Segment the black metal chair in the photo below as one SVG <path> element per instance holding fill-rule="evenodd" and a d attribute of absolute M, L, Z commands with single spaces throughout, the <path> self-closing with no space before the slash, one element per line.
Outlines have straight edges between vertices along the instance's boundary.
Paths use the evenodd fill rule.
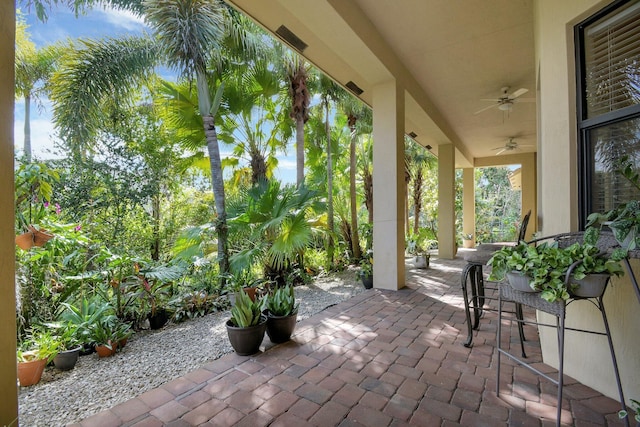
<path fill-rule="evenodd" d="M 518 235 L 518 241 L 511 243 L 506 243 L 484 244 L 479 245 L 476 250 L 465 252 L 464 258 L 467 263 L 462 272 L 461 279 L 461 283 L 465 308 L 465 313 L 468 332 L 467 340 L 462 344 L 466 347 L 471 347 L 473 339 L 473 330 L 479 329 L 480 319 L 485 309 L 486 296 L 483 272 L 483 267 L 491 257 L 494 252 L 508 245 L 517 243 L 525 239 L 527 229 L 531 211 L 529 210 L 521 222 Z M 521 322 L 519 324 L 519 331 L 522 350 L 522 357 L 526 357 L 524 346 L 525 338 Z M 516 303 L 515 312 L 518 319 L 523 319 L 522 305 Z M 473 323 L 471 317 L 471 308 L 473 308 Z M 471 298 L 469 298 L 469 284 L 471 292 Z M 491 287 L 490 290 L 497 290 L 497 287 Z M 497 299 L 495 296 L 488 299 Z"/>

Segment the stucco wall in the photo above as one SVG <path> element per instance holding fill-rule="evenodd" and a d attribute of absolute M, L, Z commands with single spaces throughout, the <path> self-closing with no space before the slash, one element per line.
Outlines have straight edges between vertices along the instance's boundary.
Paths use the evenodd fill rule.
<path fill-rule="evenodd" d="M 576 230 L 578 218 L 577 206 L 576 135 L 576 101 L 573 29 L 575 25 L 606 5 L 610 1 L 578 0 L 567 1 L 539 0 L 535 3 L 536 62 L 538 67 L 539 121 L 538 131 L 540 143 L 538 155 L 540 229 L 542 235 Z M 627 279 L 615 280 L 607 291 L 604 302 L 610 322 L 626 399 L 640 397 L 640 321 L 640 305 Z M 613 398 L 617 398 L 617 394 L 610 355 L 605 337 L 568 331 L 566 338 L 565 372 L 579 381 Z M 603 330 L 600 313 L 584 301 L 569 306 L 567 313 L 567 323 L 569 327 Z M 557 349 L 555 331 L 542 327 L 541 338 L 545 362 L 557 367 Z M 640 277 L 640 263 L 634 263 L 637 276 Z M 547 322 L 554 319 L 542 316 Z"/>

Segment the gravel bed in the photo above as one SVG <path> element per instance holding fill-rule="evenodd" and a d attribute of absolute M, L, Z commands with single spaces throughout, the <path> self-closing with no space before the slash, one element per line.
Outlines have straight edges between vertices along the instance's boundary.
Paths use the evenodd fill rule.
<path fill-rule="evenodd" d="M 29 387 L 20 387 L 19 396 L 20 426 L 63 426 L 69 423 L 76 422 L 135 397 L 198 368 L 203 365 L 233 351 L 227 338 L 225 324 L 229 317 L 229 311 L 209 314 L 204 317 L 178 324 L 171 324 L 158 331 L 143 331 L 130 338 L 126 347 L 113 357 L 100 360 L 96 354 L 80 357 L 75 368 L 71 371 L 61 372 L 52 367 L 47 367 L 39 384 Z M 342 272 L 316 278 L 312 284 L 296 287 L 296 298 L 300 303 L 298 320 L 302 320 L 331 306 L 364 291 L 353 269 Z"/>

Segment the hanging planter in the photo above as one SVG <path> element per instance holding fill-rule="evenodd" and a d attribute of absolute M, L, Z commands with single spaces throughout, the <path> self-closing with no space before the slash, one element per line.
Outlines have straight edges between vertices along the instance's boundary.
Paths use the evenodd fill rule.
<path fill-rule="evenodd" d="M 27 250 L 34 246 L 41 247 L 48 241 L 54 237 L 54 236 L 43 229 L 38 229 L 31 225 L 30 225 L 27 232 L 20 235 L 16 236 L 15 241 L 18 246 L 22 249 Z"/>

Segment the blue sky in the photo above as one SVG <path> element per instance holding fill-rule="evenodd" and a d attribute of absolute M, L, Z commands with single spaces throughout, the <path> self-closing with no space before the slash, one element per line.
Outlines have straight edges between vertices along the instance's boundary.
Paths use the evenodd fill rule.
<path fill-rule="evenodd" d="M 34 11 L 22 10 L 29 26 L 27 30 L 32 40 L 38 48 L 55 42 L 82 37 L 95 39 L 139 34 L 149 30 L 143 21 L 130 13 L 107 8 L 98 8 L 76 18 L 74 13 L 64 8 L 57 8 L 50 11 L 48 20 L 44 23 L 37 20 Z M 31 118 L 32 150 L 35 158 L 43 159 L 54 157 L 55 131 L 51 122 L 51 103 L 45 98 L 40 109 L 32 101 Z M 16 153 L 21 155 L 24 135 L 24 101 L 16 98 L 14 128 Z M 295 182 L 295 159 L 293 147 L 289 149 L 288 157 L 284 155 L 279 156 L 279 167 L 276 173 L 278 178 L 288 182 Z M 226 155 L 223 148 L 221 155 Z"/>

